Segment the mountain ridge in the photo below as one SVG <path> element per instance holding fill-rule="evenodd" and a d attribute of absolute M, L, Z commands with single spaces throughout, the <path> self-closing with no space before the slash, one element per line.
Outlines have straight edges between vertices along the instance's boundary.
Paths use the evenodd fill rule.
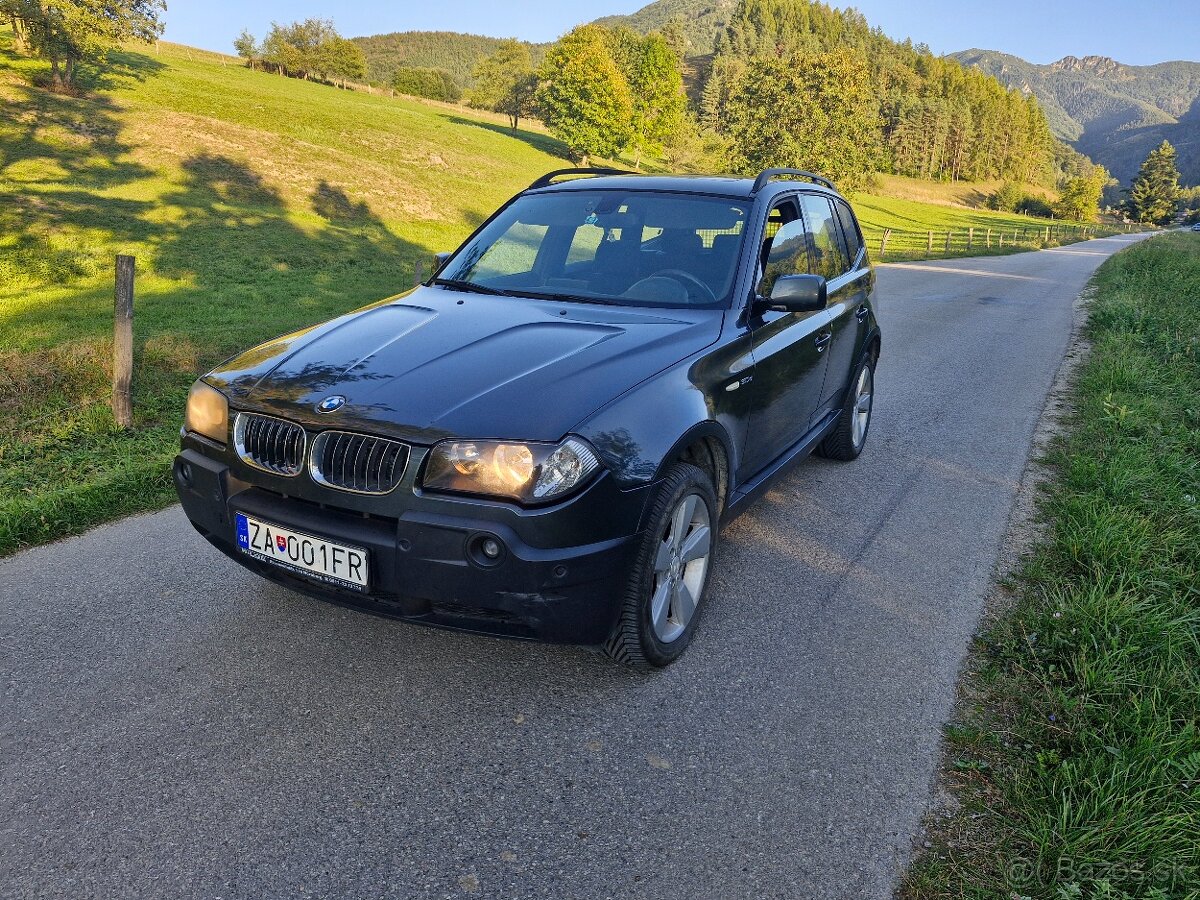
<path fill-rule="evenodd" d="M 1107 169 L 1124 184 L 1128 184 L 1148 152 L 1166 139 L 1179 150 L 1179 166 L 1184 183 L 1200 184 L 1200 62 L 1170 61 L 1143 66 L 1128 65 L 1106 56 L 1066 56 L 1052 63 L 1036 64 L 1006 52 L 973 48 L 948 55 L 965 65 L 973 66 L 1038 99 L 1055 134 Z"/>

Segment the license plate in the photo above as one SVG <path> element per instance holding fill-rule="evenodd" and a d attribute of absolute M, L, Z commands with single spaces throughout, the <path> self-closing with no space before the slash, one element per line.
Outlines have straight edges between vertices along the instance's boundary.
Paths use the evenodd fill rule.
<path fill-rule="evenodd" d="M 340 544 L 257 519 L 242 513 L 235 513 L 237 542 L 240 550 L 255 558 L 267 561 L 310 578 L 330 584 L 365 590 L 368 583 L 368 554 L 364 549 Z"/>

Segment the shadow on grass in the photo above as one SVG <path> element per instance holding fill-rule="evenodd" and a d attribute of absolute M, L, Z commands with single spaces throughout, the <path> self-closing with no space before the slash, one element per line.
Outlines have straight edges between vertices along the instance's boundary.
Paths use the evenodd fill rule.
<path fill-rule="evenodd" d="M 570 152 L 564 143 L 553 136 L 521 129 L 513 130 L 503 125 L 455 115 L 447 117 L 452 124 L 477 127 L 521 141 L 536 149 L 551 155 L 570 161 Z"/>

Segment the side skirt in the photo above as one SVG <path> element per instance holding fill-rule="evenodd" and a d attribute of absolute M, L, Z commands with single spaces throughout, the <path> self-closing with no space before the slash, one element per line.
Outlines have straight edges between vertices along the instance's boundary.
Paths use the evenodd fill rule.
<path fill-rule="evenodd" d="M 834 426 L 841 412 L 840 407 L 828 413 L 796 443 L 755 475 L 748 479 L 732 491 L 721 520 L 722 525 L 732 522 L 769 488 L 772 482 L 810 454 Z"/>

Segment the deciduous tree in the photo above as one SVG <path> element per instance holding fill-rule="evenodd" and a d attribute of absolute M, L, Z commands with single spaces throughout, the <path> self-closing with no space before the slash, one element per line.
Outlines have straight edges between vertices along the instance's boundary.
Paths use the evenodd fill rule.
<path fill-rule="evenodd" d="M 639 168 L 643 153 L 662 153 L 666 145 L 678 135 L 684 123 L 686 100 L 682 85 L 681 60 L 660 33 L 650 33 L 638 43 L 628 79 L 633 101 L 633 116 L 631 124 L 631 145 L 635 153 L 635 168 Z"/>
<path fill-rule="evenodd" d="M 163 27 L 161 18 L 166 9 L 165 0 L 6 0 L 3 10 L 12 23 L 20 45 L 50 61 L 52 85 L 57 89 L 68 90 L 75 88 L 80 65 L 103 66 L 109 50 L 126 41 L 137 40 L 151 42 L 161 35 Z"/>
<path fill-rule="evenodd" d="M 567 145 L 573 155 L 586 164 L 592 155 L 615 156 L 628 144 L 632 133 L 633 101 L 626 79 L 611 55 L 604 28 L 594 25 L 584 25 L 567 34 L 550 49 L 539 72 L 541 83 L 537 102 L 549 129 Z"/>
<path fill-rule="evenodd" d="M 238 56 L 246 60 L 249 67 L 253 69 L 260 53 L 256 38 L 248 29 L 244 29 L 239 36 L 234 40 L 233 45 Z"/>
<path fill-rule="evenodd" d="M 770 167 L 797 167 L 812 170 L 835 180 L 840 186 L 855 187 L 878 166 L 880 155 L 879 103 L 865 62 L 845 49 L 808 57 L 758 57 L 741 77 L 728 102 L 728 131 L 732 147 L 732 163 L 735 170 L 749 175 Z"/>
<path fill-rule="evenodd" d="M 503 113 L 509 117 L 510 125 L 513 130 L 517 129 L 520 119 L 532 113 L 537 87 L 537 81 L 529 45 L 514 39 L 507 39 L 501 43 L 495 52 L 481 61 L 474 69 L 475 86 L 468 95 L 468 103 L 474 107 Z"/>
<path fill-rule="evenodd" d="M 1087 172 L 1067 179 L 1063 187 L 1059 201 L 1052 206 L 1057 217 L 1079 221 L 1093 221 L 1099 214 L 1100 202 L 1104 189 L 1112 179 L 1107 170 L 1103 166 L 1095 165 Z"/>

